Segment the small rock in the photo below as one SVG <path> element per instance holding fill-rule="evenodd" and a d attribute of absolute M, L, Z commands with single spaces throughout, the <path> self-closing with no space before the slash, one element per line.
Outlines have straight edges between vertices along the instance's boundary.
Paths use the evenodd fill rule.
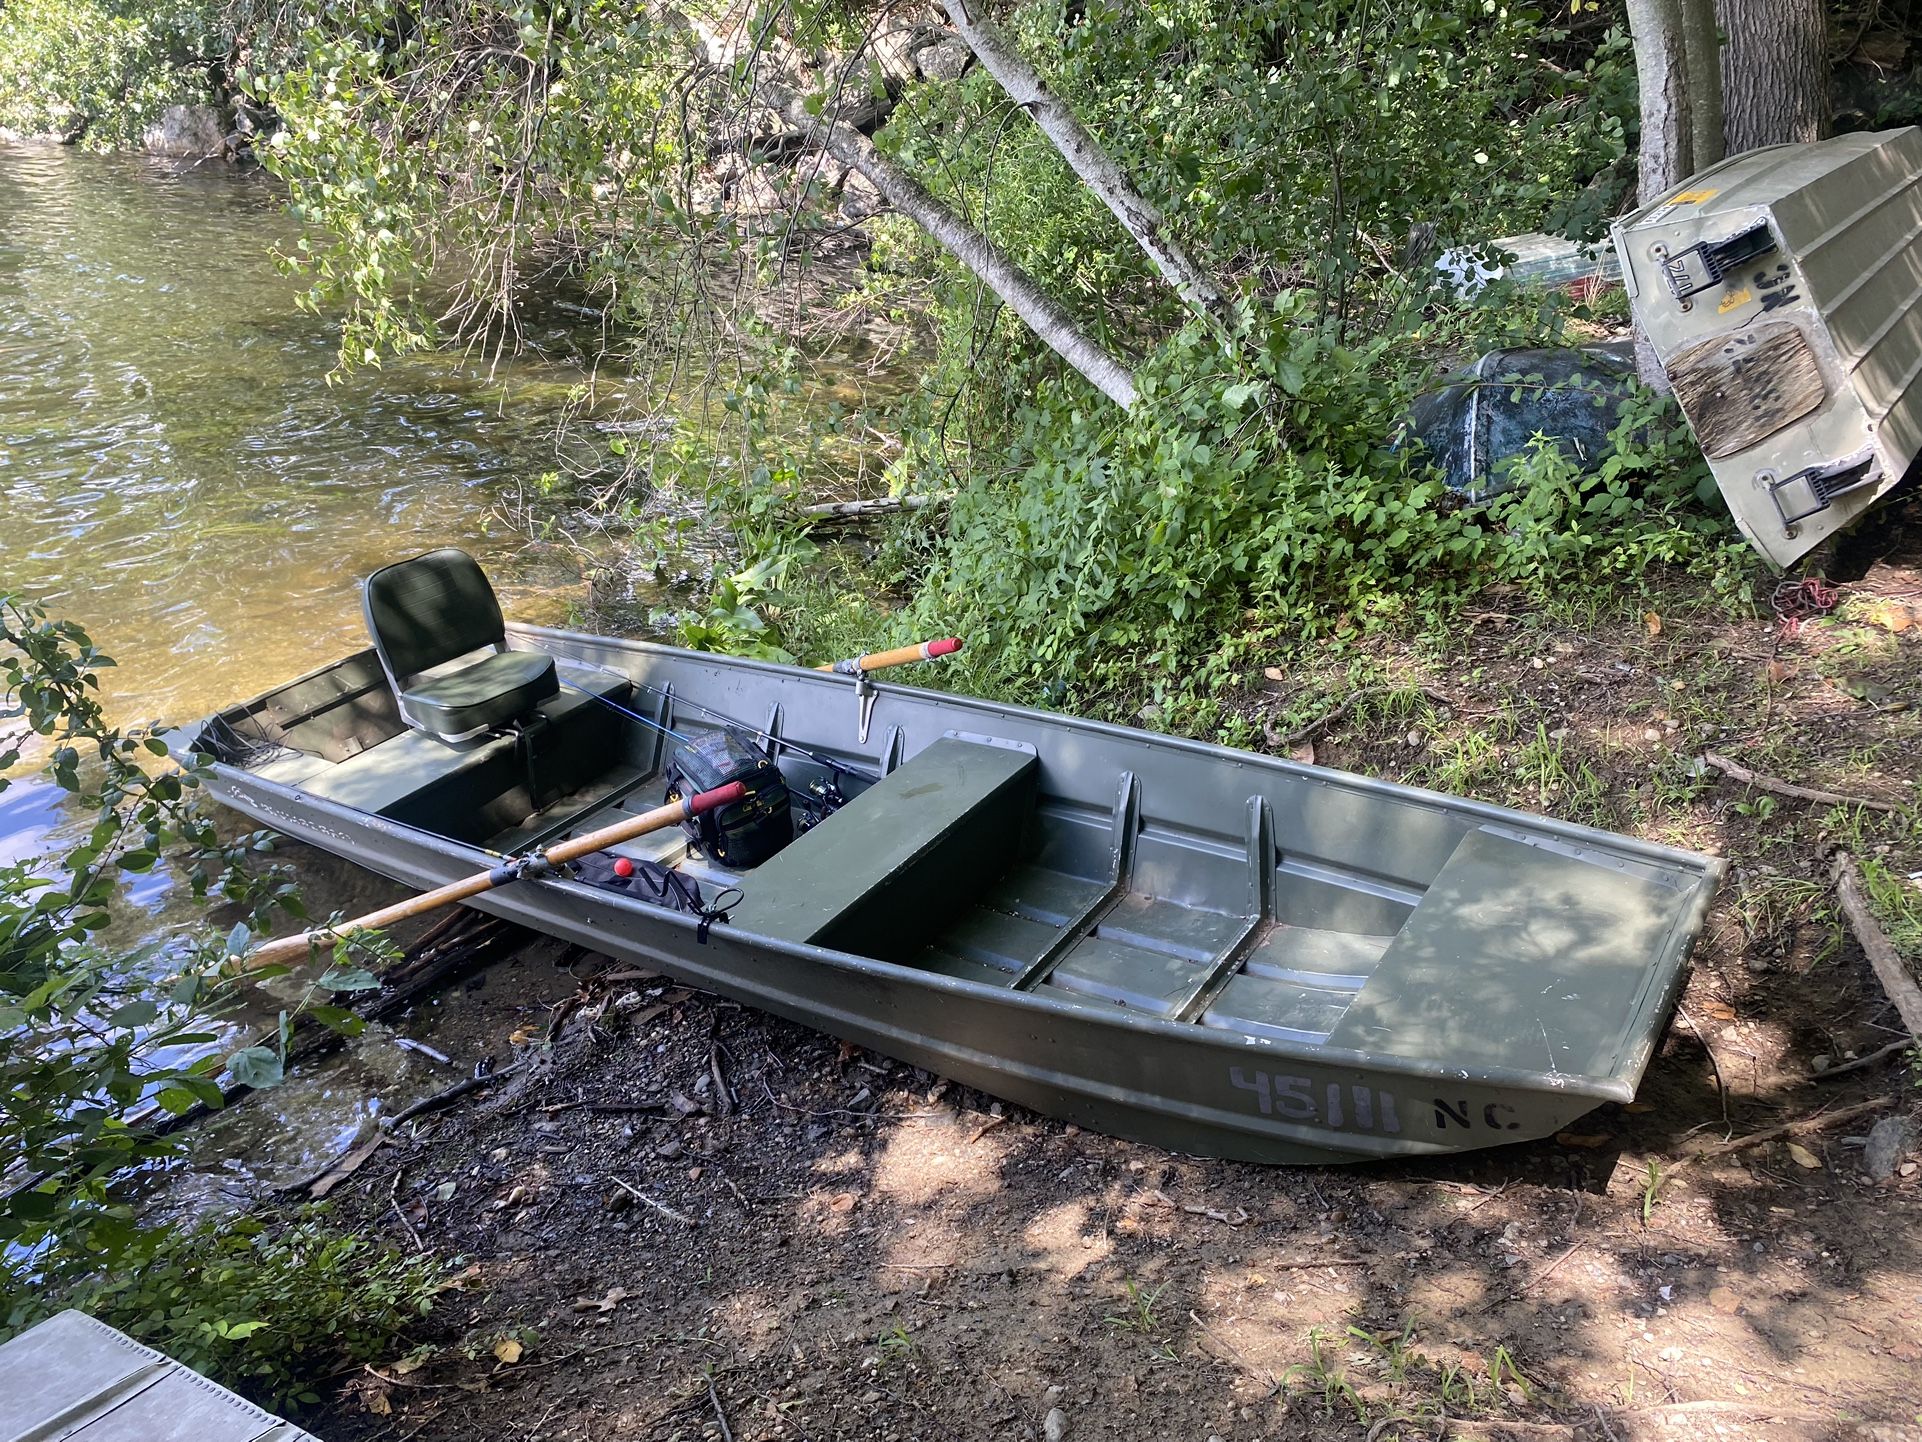
<path fill-rule="evenodd" d="M 619 1213 L 632 1207 L 634 1203 L 632 1196 L 624 1190 L 617 1188 L 606 1196 L 604 1203 L 605 1209 L 612 1213 Z"/>
<path fill-rule="evenodd" d="M 1876 1122 L 1869 1131 L 1863 1153 L 1862 1168 L 1871 1178 L 1879 1181 L 1891 1178 L 1915 1142 L 1913 1127 L 1906 1118 L 1888 1117 Z"/>
<path fill-rule="evenodd" d="M 1708 1295 L 1708 1300 L 1712 1308 L 1719 1313 L 1730 1316 L 1737 1315 L 1742 1311 L 1742 1303 L 1738 1295 L 1731 1289 L 1725 1286 L 1718 1286 L 1711 1289 Z"/>
<path fill-rule="evenodd" d="M 1049 1409 L 1044 1419 L 1043 1432 L 1045 1442 L 1061 1442 L 1068 1432 L 1068 1416 L 1059 1406 Z"/>
<path fill-rule="evenodd" d="M 1051 1410 L 1055 1408 L 1065 1395 L 1065 1390 L 1060 1384 L 1054 1384 L 1045 1389 L 1042 1400 L 1045 1406 Z"/>
<path fill-rule="evenodd" d="M 937 81 L 954 81 L 959 79 L 974 61 L 973 53 L 966 43 L 957 38 L 942 38 L 919 48 L 914 57 L 917 68 L 925 79 Z"/>
<path fill-rule="evenodd" d="M 1662 739 L 1662 733 L 1658 728 L 1652 726 L 1644 728 L 1642 735 L 1643 739 L 1648 742 L 1655 742 Z"/>

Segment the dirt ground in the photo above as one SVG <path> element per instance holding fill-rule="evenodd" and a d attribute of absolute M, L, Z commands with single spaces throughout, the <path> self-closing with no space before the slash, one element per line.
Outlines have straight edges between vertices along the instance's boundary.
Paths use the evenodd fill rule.
<path fill-rule="evenodd" d="M 1559 1139 L 1433 1162 L 1290 1170 L 1199 1160 L 1076 1130 L 733 1004 L 542 942 L 488 971 L 435 1041 L 461 1065 L 525 1063 L 513 1077 L 409 1124 L 333 1195 L 348 1223 L 446 1258 L 454 1276 L 415 1353 L 350 1377 L 305 1425 L 331 1442 L 359 1439 L 1017 1439 L 1580 1438 L 1922 1438 L 1922 1185 L 1912 1149 L 1884 1180 L 1869 1177 L 1862 1140 L 1876 1118 L 1915 1114 L 1922 1092 L 1899 1050 L 1849 1070 L 1902 1035 L 1890 1003 L 1834 913 L 1825 852 L 1837 844 L 1881 867 L 1921 916 L 1922 837 L 1912 780 L 1922 774 L 1922 529 L 1909 524 L 1835 559 L 1838 610 L 1799 590 L 1767 621 L 1549 616 L 1488 603 L 1446 655 L 1384 648 L 1377 690 L 1332 691 L 1312 677 L 1251 678 L 1246 707 L 1278 750 L 1726 854 L 1732 860 L 1679 1013 L 1634 1105 L 1603 1107 Z M 1737 784 L 1695 760 L 1707 750 L 1777 778 L 1901 805 L 1895 814 L 1818 804 Z M 1841 1112 L 1783 1139 L 1708 1156 L 1718 1142 Z"/>

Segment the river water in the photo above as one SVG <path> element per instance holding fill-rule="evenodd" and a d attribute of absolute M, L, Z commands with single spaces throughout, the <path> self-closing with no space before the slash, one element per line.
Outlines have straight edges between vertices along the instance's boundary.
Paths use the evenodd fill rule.
<path fill-rule="evenodd" d="M 365 644 L 356 580 L 382 563 L 442 544 L 460 544 L 483 561 L 512 618 L 558 624 L 586 597 L 579 573 L 555 552 L 525 547 L 493 514 L 519 487 L 551 469 L 571 393 L 595 372 L 602 390 L 620 383 L 596 325 L 556 305 L 496 367 L 455 354 L 426 354 L 336 378 L 334 327 L 294 304 L 299 287 L 275 259 L 295 238 L 272 179 L 222 166 L 0 145 L 0 585 L 84 626 L 118 665 L 102 677 L 110 721 L 185 723 Z M 339 1152 L 387 1111 L 447 1082 L 448 1075 L 379 1027 L 343 1054 L 195 1130 L 192 1160 L 171 1194 L 186 1206 L 240 1199 Z M 20 767 L 0 794 L 0 866 L 49 849 L 74 832 L 59 792 Z M 164 866 L 136 879 L 116 909 L 114 941 L 163 940 L 205 919 Z M 315 851 L 287 850 L 313 913 L 359 912 L 399 894 L 390 885 Z M 901 382 L 873 370 L 822 357 L 816 394 L 849 407 Z M 434 1038 L 442 1008 L 434 1003 L 407 1021 L 410 1038 Z M 237 1018 L 235 1036 L 263 1017 Z"/>
<path fill-rule="evenodd" d="M 544 555 L 532 560 L 489 514 L 518 485 L 552 467 L 557 424 L 600 339 L 596 331 L 549 326 L 494 371 L 458 356 L 431 353 L 336 381 L 333 326 L 294 305 L 298 285 L 275 260 L 295 239 L 272 180 L 216 164 L 188 166 L 57 149 L 0 147 L 0 585 L 84 626 L 118 666 L 102 675 L 110 720 L 186 722 L 365 643 L 355 580 L 381 563 L 446 543 L 473 550 L 493 575 L 512 616 L 560 622 L 581 593 L 578 573 Z M 297 1168 L 365 1128 L 373 1113 L 430 1081 L 405 1052 L 365 1045 L 243 1120 L 244 1107 L 209 1130 L 208 1151 L 241 1150 Z M 57 845 L 74 824 L 59 792 L 20 767 L 0 797 L 0 865 Z M 201 917 L 165 866 L 137 879 L 116 912 L 117 940 L 165 939 Z M 290 857 L 318 914 L 384 900 L 391 888 L 332 859 L 302 849 Z"/>
<path fill-rule="evenodd" d="M 382 562 L 437 544 L 456 542 L 482 554 L 514 614 L 549 620 L 565 612 L 567 578 L 525 568 L 482 525 L 502 491 L 551 467 L 559 398 L 585 375 L 578 362 L 528 353 L 506 360 L 495 379 L 459 356 L 423 355 L 332 384 L 334 329 L 293 304 L 298 286 L 274 260 L 294 240 L 272 181 L 216 164 L 182 168 L 133 157 L 0 147 L 0 582 L 85 625 L 119 664 L 111 698 L 117 719 L 190 718 L 353 646 L 362 634 L 354 579 Z M 581 353 L 577 338 L 560 331 L 545 338 L 571 356 Z"/>

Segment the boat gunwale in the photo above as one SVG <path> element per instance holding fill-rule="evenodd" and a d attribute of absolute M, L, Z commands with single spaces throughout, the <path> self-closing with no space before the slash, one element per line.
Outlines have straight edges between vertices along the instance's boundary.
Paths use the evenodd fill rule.
<path fill-rule="evenodd" d="M 1419 803 L 1476 816 L 1481 821 L 1517 826 L 1674 865 L 1719 881 L 1727 869 L 1724 859 L 1630 836 L 1411 785 L 1183 737 L 906 684 L 870 680 L 879 694 L 932 700 L 943 705 L 1101 735 L 1114 740 L 1152 743 L 1208 759 L 1233 761 L 1240 765 L 1347 787 L 1367 794 Z M 802 679 L 827 688 L 845 684 L 845 678 L 768 661 L 688 650 L 635 638 L 609 637 L 509 622 L 509 636 L 548 637 L 676 658 L 689 658 L 757 672 L 785 681 Z"/>
<path fill-rule="evenodd" d="M 1686 975 L 1687 952 L 1701 932 L 1712 893 L 1727 868 L 1725 860 L 1374 778 L 1106 723 L 909 686 L 880 688 L 979 714 L 1012 717 L 1135 743 L 1149 740 L 1209 760 L 1226 759 L 1382 796 L 1430 802 L 1478 818 L 1513 825 L 1518 819 L 1544 832 L 1569 839 L 1604 842 L 1615 850 L 1672 863 L 1701 876 L 1692 904 L 1648 963 L 1649 984 L 1625 1015 L 1613 1070 L 1602 1076 L 1485 1065 L 1467 1067 L 1410 1057 L 1271 1038 L 1174 1021 L 1120 1005 L 1107 1010 L 814 945 L 779 940 L 731 926 L 728 934 L 742 943 L 856 975 L 876 974 L 930 990 L 987 999 L 1038 1015 L 1058 1016 L 1234 1054 L 1293 1059 L 1316 1065 L 1353 1068 L 1413 1079 L 1442 1079 L 1538 1093 L 1591 1097 L 1598 1101 L 1632 1101 L 1641 1072 L 1654 1048 L 1651 1040 L 1638 1067 L 1625 1064 L 1643 1019 L 1664 994 L 1678 991 Z M 481 847 L 353 808 L 216 758 L 215 775 L 229 787 L 297 803 L 342 826 L 413 841 L 461 866 L 482 870 L 492 855 Z M 509 623 L 509 636 L 550 638 L 758 672 L 780 683 L 837 684 L 824 675 L 774 663 L 687 650 L 657 643 Z M 551 877 L 536 884 L 696 935 L 700 919 L 576 881 Z M 198 740 L 215 719 L 256 705 L 298 680 L 282 683 L 173 734 L 185 749 Z M 359 653 L 354 651 L 297 679 L 311 679 Z"/>

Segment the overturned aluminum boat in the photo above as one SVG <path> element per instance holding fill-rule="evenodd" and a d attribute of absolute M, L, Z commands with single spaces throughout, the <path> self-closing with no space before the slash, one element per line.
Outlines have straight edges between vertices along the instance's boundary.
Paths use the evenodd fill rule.
<path fill-rule="evenodd" d="M 555 690 L 464 740 L 446 741 L 420 723 L 419 687 L 385 646 L 336 661 L 175 736 L 176 749 L 211 755 L 213 793 L 262 824 L 418 887 L 432 887 L 659 804 L 671 747 L 732 722 L 772 753 L 791 793 L 846 800 L 753 869 L 723 868 L 673 830 L 617 848 L 696 882 L 710 903 L 734 888 L 724 922 L 653 904 L 586 876 L 519 881 L 475 900 L 477 907 L 767 1010 L 1053 1116 L 1189 1153 L 1280 1163 L 1327 1163 L 1451 1152 L 1551 1135 L 1600 1103 L 1629 1101 L 1670 1017 L 1722 863 L 1715 859 L 1404 786 L 1201 743 L 904 686 L 874 686 L 866 744 L 850 677 L 563 631 L 500 625 L 490 666 L 515 686 L 552 663 Z M 428 683 L 486 709 L 485 686 L 441 683 Z M 413 641 L 432 641 L 433 616 L 415 618 Z"/>

